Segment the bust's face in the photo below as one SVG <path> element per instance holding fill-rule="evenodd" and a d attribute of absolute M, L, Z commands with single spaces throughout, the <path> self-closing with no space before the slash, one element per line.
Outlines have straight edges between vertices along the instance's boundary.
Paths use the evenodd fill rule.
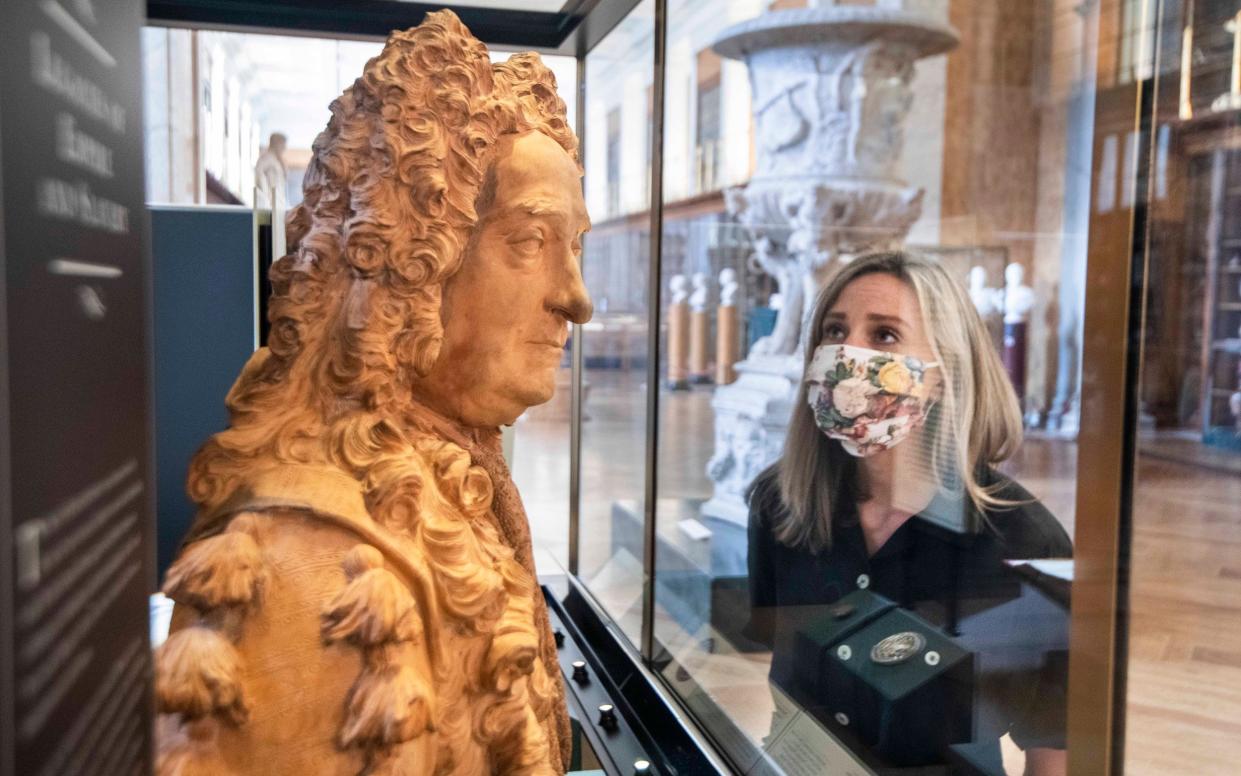
<path fill-rule="evenodd" d="M 414 385 L 416 398 L 438 411 L 471 426 L 494 426 L 512 423 L 526 408 L 546 402 L 553 396 L 557 371 L 569 333 L 569 322 L 584 323 L 592 316 L 592 305 L 581 278 L 579 263 L 582 235 L 589 227 L 577 166 L 563 148 L 540 132 L 501 138 L 492 167 L 494 195 L 483 205 L 460 268 L 445 285 L 442 311 L 444 339 L 439 358 L 429 374 Z"/>

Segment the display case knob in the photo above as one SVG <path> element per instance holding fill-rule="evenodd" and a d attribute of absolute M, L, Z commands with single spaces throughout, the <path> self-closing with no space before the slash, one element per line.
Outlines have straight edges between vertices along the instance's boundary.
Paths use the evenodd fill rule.
<path fill-rule="evenodd" d="M 615 713 L 614 707 L 610 704 L 602 704 L 598 707 L 599 715 L 598 724 L 605 730 L 612 732 L 618 729 L 618 720 Z"/>
<path fill-rule="evenodd" d="M 553 633 L 554 641 L 557 649 L 563 648 L 565 641 L 565 635 L 562 630 L 556 629 Z"/>
<path fill-rule="evenodd" d="M 586 667 L 586 662 L 579 660 L 572 663 L 572 679 L 579 684 L 585 684 L 589 682 L 589 678 Z"/>
<path fill-rule="evenodd" d="M 644 759 L 639 759 L 634 761 L 634 776 L 649 776 L 652 772 L 650 762 Z"/>

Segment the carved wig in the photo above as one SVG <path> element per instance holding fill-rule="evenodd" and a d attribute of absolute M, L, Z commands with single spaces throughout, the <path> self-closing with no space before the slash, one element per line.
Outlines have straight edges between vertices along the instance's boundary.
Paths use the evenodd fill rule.
<path fill-rule="evenodd" d="M 227 397 L 231 426 L 208 441 L 192 462 L 188 492 L 201 509 L 180 556 L 169 571 L 164 590 L 178 604 L 171 635 L 157 656 L 157 699 L 167 727 L 159 767 L 160 774 L 295 773 L 410 774 L 561 773 L 568 758 L 567 718 L 545 610 L 534 579 L 527 532 L 502 515 L 505 504 L 521 509 L 502 461 L 472 434 L 416 405 L 411 384 L 435 364 L 443 337 L 439 303 L 445 282 L 456 272 L 476 221 L 496 143 L 502 135 L 539 130 L 576 158 L 577 145 L 550 72 L 535 54 L 519 54 L 497 65 L 452 12 L 433 13 L 417 28 L 395 33 L 357 81 L 331 104 L 331 119 L 314 144 L 301 202 L 287 222 L 291 251 L 271 268 L 270 341 L 252 357 Z"/>
<path fill-rule="evenodd" d="M 565 121 L 565 105 L 556 93 L 554 77 L 535 53 L 516 54 L 506 62 L 491 64 L 486 49 L 451 12 L 431 13 L 420 27 L 393 34 L 381 54 L 367 63 L 363 76 L 331 104 L 331 120 L 316 140 L 304 181 L 304 201 L 291 212 L 287 229 L 291 252 L 273 265 L 269 347 L 248 365 L 227 398 L 232 427 L 212 438 L 194 460 L 189 483 L 190 496 L 208 512 L 228 497 L 255 457 L 273 455 L 280 460 L 328 462 L 360 470 L 373 464 L 371 451 L 396 445 L 402 416 L 411 400 L 410 377 L 427 374 L 438 357 L 442 336 L 440 305 L 443 283 L 455 273 L 477 217 L 475 208 L 497 140 L 503 135 L 538 130 L 555 140 L 576 158 L 577 140 Z"/>

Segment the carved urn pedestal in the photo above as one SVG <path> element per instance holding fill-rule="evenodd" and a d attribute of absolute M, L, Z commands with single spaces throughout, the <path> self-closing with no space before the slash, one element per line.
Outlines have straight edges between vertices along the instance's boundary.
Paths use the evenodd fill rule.
<path fill-rule="evenodd" d="M 744 188 L 725 192 L 729 209 L 753 236 L 755 264 L 775 278 L 784 303 L 771 335 L 756 342 L 745 360 L 736 365 L 740 378 L 715 393 L 715 449 L 706 471 L 714 484 L 713 497 L 703 506 L 703 515 L 745 522 L 747 511 L 743 493 L 753 478 L 780 455 L 803 366 L 804 324 L 824 283 L 841 264 L 862 253 L 898 246 L 922 212 L 922 190 L 908 185 L 897 176 L 906 118 L 913 98 L 912 85 L 916 60 L 950 50 L 958 39 L 951 27 L 896 0 L 879 0 L 873 5 L 838 5 L 821 0 L 809 8 L 774 11 L 725 29 L 713 46 L 720 55 L 747 62 L 752 90 L 757 154 L 755 175 Z"/>
<path fill-rule="evenodd" d="M 715 414 L 715 431 L 714 454 L 707 468 L 714 485 L 712 497 L 702 506 L 702 515 L 746 524 L 748 512 L 744 493 L 757 473 L 779 457 L 803 365 L 793 356 L 752 355 L 735 366 L 738 376 L 736 381 L 717 390 L 712 403 Z"/>

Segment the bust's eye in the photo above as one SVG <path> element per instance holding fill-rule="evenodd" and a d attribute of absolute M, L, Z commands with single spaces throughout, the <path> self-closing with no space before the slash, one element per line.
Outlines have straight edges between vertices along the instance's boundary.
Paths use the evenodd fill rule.
<path fill-rule="evenodd" d="M 509 245 L 517 255 L 528 258 L 534 257 L 543 250 L 544 242 L 542 233 L 537 229 L 526 229 L 515 233 L 508 241 Z"/>
<path fill-rule="evenodd" d="M 538 254 L 541 250 L 543 245 L 543 239 L 534 237 L 510 242 L 511 247 L 520 255 L 527 257 L 532 257 Z"/>

